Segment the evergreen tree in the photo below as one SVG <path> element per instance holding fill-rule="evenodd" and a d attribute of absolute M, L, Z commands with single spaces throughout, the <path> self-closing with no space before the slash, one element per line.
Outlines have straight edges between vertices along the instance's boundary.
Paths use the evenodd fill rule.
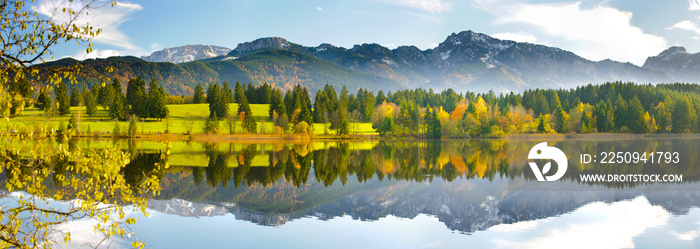
<path fill-rule="evenodd" d="M 125 119 L 124 100 L 124 96 L 121 94 L 119 94 L 113 97 L 116 97 L 113 99 L 111 104 L 109 108 L 109 114 L 112 119 L 123 120 Z"/>
<path fill-rule="evenodd" d="M 381 90 L 380 89 L 375 100 L 374 106 L 375 106 L 382 104 L 385 100 L 386 102 L 386 97 L 383 91 Z"/>
<path fill-rule="evenodd" d="M 37 108 L 40 110 L 44 110 L 48 108 L 50 108 L 52 102 L 50 97 L 49 94 L 47 94 L 45 89 L 43 88 L 42 88 L 39 93 L 35 106 Z"/>
<path fill-rule="evenodd" d="M 240 82 L 237 81 L 234 90 L 234 102 L 237 103 L 241 103 L 242 101 L 241 96 L 245 96 L 243 89 L 240 83 Z"/>
<path fill-rule="evenodd" d="M 541 114 L 540 113 L 538 120 L 538 124 L 537 131 L 541 133 L 545 133 L 546 131 L 545 119 L 543 115 Z"/>
<path fill-rule="evenodd" d="M 117 85 L 120 85 L 119 80 L 115 78 L 113 82 L 113 84 L 104 84 L 100 86 L 98 91 L 97 94 L 97 100 L 99 105 L 103 107 L 103 110 L 107 110 L 110 106 L 111 105 L 115 95 L 114 88 L 114 83 L 115 81 Z"/>
<path fill-rule="evenodd" d="M 282 97 L 281 91 L 278 89 L 273 90 L 273 91 L 270 103 L 269 111 L 269 115 L 272 120 L 273 118 L 273 112 L 277 114 L 278 117 L 281 117 L 282 114 L 286 115 L 286 108 L 283 100 Z"/>
<path fill-rule="evenodd" d="M 257 129 L 257 124 L 253 118 L 253 114 L 248 102 L 246 95 L 245 95 L 240 91 L 236 93 L 236 99 L 241 102 L 237 102 L 238 106 L 238 111 L 237 109 L 238 116 L 243 118 L 243 129 L 250 133 L 255 133 Z"/>
<path fill-rule="evenodd" d="M 566 113 L 563 109 L 561 105 L 557 105 L 555 109 L 554 114 L 554 118 L 556 122 L 556 131 L 560 133 L 565 133 L 567 124 L 566 119 Z M 556 97 L 556 92 L 555 94 L 555 99 L 558 100 L 558 97 Z"/>
<path fill-rule="evenodd" d="M 372 92 L 366 91 L 361 88 L 358 92 L 358 96 L 357 100 L 358 104 L 358 109 L 360 112 L 362 121 L 366 122 L 370 122 L 375 108 L 375 98 Z"/>
<path fill-rule="evenodd" d="M 535 109 L 533 109 L 534 114 L 537 115 L 543 114 L 541 115 L 549 114 L 550 112 L 549 104 L 548 103 L 545 96 L 544 97 L 543 91 L 538 91 L 537 95 L 536 96 Z"/>
<path fill-rule="evenodd" d="M 206 99 L 204 97 L 204 90 L 201 84 L 198 83 L 194 91 L 193 102 L 194 104 L 198 104 L 205 103 Z"/>
<path fill-rule="evenodd" d="M 691 115 L 691 105 L 686 97 L 683 97 L 675 101 L 671 115 L 671 123 L 672 129 L 670 130 L 674 133 L 685 133 L 691 126 L 690 113 Z"/>
<path fill-rule="evenodd" d="M 272 98 L 273 90 L 271 85 L 266 82 L 260 87 L 258 93 L 259 91 L 258 97 L 260 102 L 258 103 L 261 104 L 268 104 L 271 102 Z"/>
<path fill-rule="evenodd" d="M 63 81 L 59 82 L 55 89 L 54 93 L 56 101 L 58 105 L 58 109 L 59 115 L 65 115 L 70 113 L 70 99 L 68 95 L 67 89 Z"/>
<path fill-rule="evenodd" d="M 313 118 L 311 113 L 312 109 L 309 93 L 307 88 L 303 87 L 303 89 L 300 94 L 298 98 L 300 99 L 301 108 L 300 117 L 300 121 L 305 121 L 312 129 L 313 125 Z"/>
<path fill-rule="evenodd" d="M 563 110 L 563 107 L 559 97 L 557 93 L 558 92 L 554 92 L 552 97 L 552 101 L 550 103 L 550 110 L 556 110 L 556 108 L 561 105 Z"/>
<path fill-rule="evenodd" d="M 92 87 L 95 90 L 89 90 L 85 89 L 81 95 L 83 96 L 85 104 L 86 110 L 87 115 L 92 116 L 96 115 L 97 107 L 97 100 L 95 94 L 98 90 L 99 89 L 97 85 L 96 85 Z"/>
<path fill-rule="evenodd" d="M 164 90 L 157 82 L 155 78 L 154 78 L 149 85 L 148 101 L 149 113 L 148 112 L 150 118 L 156 118 L 161 120 L 167 116 L 169 111 L 167 105 L 166 101 L 167 95 Z"/>
<path fill-rule="evenodd" d="M 228 114 L 228 101 L 224 98 L 226 98 L 224 92 L 219 88 L 218 84 L 210 84 L 207 94 L 207 98 L 209 102 L 210 116 L 212 118 L 215 114 L 217 117 L 226 117 Z"/>
<path fill-rule="evenodd" d="M 319 123 L 325 123 L 329 120 L 326 120 L 329 112 L 327 105 L 329 101 L 323 90 L 319 90 L 317 93 L 315 98 L 313 114 L 314 122 Z"/>
<path fill-rule="evenodd" d="M 139 102 L 142 98 L 146 96 L 145 91 L 146 83 L 141 76 L 136 77 L 138 78 L 133 78 L 128 81 L 126 91 L 126 95 L 125 104 L 130 107 L 132 108 L 140 103 Z"/>
<path fill-rule="evenodd" d="M 435 108 L 433 108 L 431 114 L 430 112 L 430 117 L 428 123 L 427 122 L 428 130 L 428 138 L 438 139 L 441 138 L 442 134 L 442 129 L 440 121 L 437 116 L 437 112 Z"/>
<path fill-rule="evenodd" d="M 127 84 L 125 103 L 126 110 L 131 114 L 136 115 L 143 118 L 147 118 L 149 116 L 148 111 L 148 96 L 146 90 L 146 83 L 140 75 L 136 78 L 130 79 Z"/>
<path fill-rule="evenodd" d="M 622 98 L 620 94 L 618 94 L 614 104 L 614 111 L 615 129 L 619 131 L 623 126 L 627 126 L 628 122 L 627 106 L 627 102 Z"/>
<path fill-rule="evenodd" d="M 222 99 L 226 104 L 234 102 L 233 93 L 229 86 L 229 84 L 226 80 L 221 90 L 222 98 L 224 99 Z"/>
<path fill-rule="evenodd" d="M 657 132 L 662 133 L 668 132 L 667 131 L 667 127 L 671 124 L 670 115 L 670 111 L 666 106 L 664 102 L 660 102 L 656 107 L 656 111 L 654 117 L 657 123 L 658 128 Z"/>
<path fill-rule="evenodd" d="M 628 123 L 628 128 L 634 132 L 639 134 L 646 133 L 649 129 L 644 119 L 645 111 L 640 101 L 636 94 L 631 101 L 630 101 L 627 114 L 629 118 Z"/>
<path fill-rule="evenodd" d="M 382 122 L 382 126 L 380 127 L 378 131 L 381 136 L 384 136 L 394 130 L 394 122 L 392 117 L 384 117 Z"/>
<path fill-rule="evenodd" d="M 609 99 L 606 103 L 606 113 L 605 118 L 606 116 L 605 125 L 605 130 L 609 132 L 613 130 L 615 126 L 614 109 L 612 104 L 610 100 Z"/>
<path fill-rule="evenodd" d="M 252 83 L 253 82 L 249 82 L 246 89 L 244 90 L 244 94 L 246 97 L 248 102 L 251 103 L 250 99 L 255 99 L 255 95 L 254 97 L 255 92 L 255 88 Z"/>
<path fill-rule="evenodd" d="M 76 87 L 74 87 L 71 92 L 70 99 L 70 106 L 77 106 L 82 102 L 82 98 Z"/>
<path fill-rule="evenodd" d="M 604 103 L 601 99 L 595 106 L 596 125 L 596 129 L 600 132 L 604 132 L 605 114 L 605 105 Z"/>
<path fill-rule="evenodd" d="M 138 116 L 140 118 L 145 118 L 143 119 L 150 117 L 150 110 L 148 93 L 144 90 L 139 90 L 135 95 L 135 100 L 129 105 L 130 107 L 130 114 Z"/>

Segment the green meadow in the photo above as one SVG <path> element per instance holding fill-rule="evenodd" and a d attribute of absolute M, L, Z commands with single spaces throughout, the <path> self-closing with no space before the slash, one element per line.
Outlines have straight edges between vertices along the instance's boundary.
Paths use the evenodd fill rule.
<path fill-rule="evenodd" d="M 68 125 L 71 116 L 80 117 L 78 125 L 80 132 L 85 133 L 89 130 L 93 133 L 98 132 L 101 136 L 110 135 L 118 122 L 121 132 L 125 132 L 129 126 L 129 121 L 112 121 L 108 115 L 108 111 L 98 106 L 96 115 L 91 117 L 85 114 L 85 107 L 71 107 L 71 115 L 49 117 L 45 112 L 34 108 L 25 109 L 20 116 L 12 118 L 12 127 L 7 128 L 21 132 L 49 131 L 58 129 L 61 124 Z M 167 129 L 170 134 L 185 134 L 190 128 L 193 134 L 202 134 L 205 122 L 209 114 L 208 104 L 174 104 L 169 106 L 169 118 L 160 121 L 153 119 L 139 120 L 137 127 L 139 134 L 152 135 L 164 134 Z M 250 104 L 253 115 L 258 125 L 257 134 L 263 133 L 268 134 L 273 132 L 273 125 L 268 115 L 269 104 Z M 350 123 L 351 134 L 377 134 L 370 123 Z M 223 119 L 219 121 L 220 134 L 230 134 L 227 120 Z M 324 124 L 314 124 L 314 134 L 325 134 Z M 234 133 L 241 133 L 240 121 L 234 118 L 235 129 Z M 229 113 L 236 113 L 238 105 L 233 103 L 229 105 Z M 333 130 L 328 129 L 328 134 L 335 134 Z M 264 123 L 264 130 L 260 129 Z"/>

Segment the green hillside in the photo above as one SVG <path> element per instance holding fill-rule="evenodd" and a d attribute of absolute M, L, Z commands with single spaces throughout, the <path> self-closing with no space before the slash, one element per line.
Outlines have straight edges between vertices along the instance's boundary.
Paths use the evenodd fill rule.
<path fill-rule="evenodd" d="M 290 51 L 276 50 L 269 50 L 250 54 L 232 60 L 204 61 L 197 61 L 181 64 L 148 62 L 135 57 L 112 57 L 104 59 L 90 59 L 83 61 L 79 61 L 72 59 L 64 59 L 36 66 L 44 73 L 52 68 L 73 66 L 78 64 L 82 67 L 78 78 L 78 84 L 71 86 L 81 88 L 101 83 L 99 76 L 117 78 L 125 85 L 128 79 L 141 75 L 145 80 L 156 79 L 171 95 L 191 95 L 197 83 L 206 85 L 210 82 L 237 82 L 259 84 L 267 82 L 281 88 L 290 89 L 297 84 L 301 84 L 310 88 L 310 92 L 315 92 L 326 84 L 330 84 L 339 89 L 344 85 L 351 90 L 362 88 L 375 91 L 382 90 L 395 90 L 400 88 L 399 84 L 394 80 L 350 70 L 339 65 L 310 56 Z M 111 72 L 106 69 L 112 68 Z"/>

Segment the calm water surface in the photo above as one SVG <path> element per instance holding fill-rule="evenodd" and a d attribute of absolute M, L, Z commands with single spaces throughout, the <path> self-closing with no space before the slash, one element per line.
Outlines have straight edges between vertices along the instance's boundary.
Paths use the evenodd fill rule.
<path fill-rule="evenodd" d="M 319 142 L 304 144 L 220 144 L 142 141 L 121 141 L 115 142 L 134 155 L 125 173 L 135 181 L 144 167 L 165 160 L 169 166 L 162 175 L 162 194 L 149 202 L 151 217 L 142 219 L 131 229 L 152 248 L 487 248 L 700 248 L 700 143 L 699 138 L 597 139 L 548 140 L 549 144 L 562 149 L 569 159 L 569 167 L 564 177 L 556 182 L 538 182 L 528 165 L 527 153 L 538 141 L 514 140 L 484 140 L 353 142 Z M 603 164 L 599 163 L 581 164 L 580 153 L 596 155 L 603 151 L 641 152 L 678 151 L 680 162 Z M 682 183 L 588 183 L 579 181 L 579 174 L 666 174 L 683 175 Z M 78 221 L 67 225 L 74 231 L 84 227 L 86 232 L 73 232 L 74 246 L 92 239 L 88 222 Z M 113 141 L 79 141 L 73 146 L 96 147 L 112 145 Z M 112 247 L 128 246 L 127 241 L 114 241 Z M 170 155 L 161 156 L 167 147 L 172 147 Z"/>

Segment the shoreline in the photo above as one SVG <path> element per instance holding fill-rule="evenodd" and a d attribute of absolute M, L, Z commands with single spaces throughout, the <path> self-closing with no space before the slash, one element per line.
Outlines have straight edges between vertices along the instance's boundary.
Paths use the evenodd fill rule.
<path fill-rule="evenodd" d="M 700 134 L 648 134 L 614 133 L 572 134 L 510 134 L 504 137 L 492 138 L 483 137 L 469 138 L 452 138 L 430 139 L 419 137 L 382 137 L 378 135 L 371 134 L 355 135 L 344 135 L 340 136 L 334 135 L 287 134 L 196 134 L 190 135 L 169 133 L 171 134 L 139 134 L 133 137 L 124 136 L 114 137 L 110 135 L 97 135 L 99 136 L 84 134 L 71 136 L 71 138 L 88 139 L 130 139 L 160 141 L 181 141 L 204 142 L 219 142 L 252 143 L 285 142 L 300 143 L 315 141 L 394 141 L 410 140 L 411 141 L 432 141 L 467 140 L 514 140 L 512 141 L 533 140 L 539 141 L 546 140 L 552 140 L 559 141 L 571 139 L 580 140 L 614 140 L 627 139 L 631 140 L 640 139 L 669 138 L 700 138 Z M 18 136 L 25 137 L 30 134 L 22 134 L 16 133 L 9 136 Z M 33 138 L 41 138 L 34 135 L 29 135 Z"/>

